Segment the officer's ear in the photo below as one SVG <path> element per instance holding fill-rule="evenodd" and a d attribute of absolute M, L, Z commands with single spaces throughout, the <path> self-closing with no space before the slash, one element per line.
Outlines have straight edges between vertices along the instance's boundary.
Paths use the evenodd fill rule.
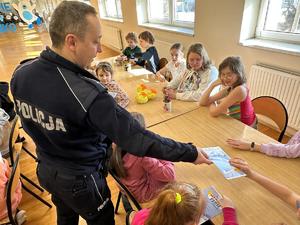
<path fill-rule="evenodd" d="M 70 49 L 71 51 L 75 51 L 76 48 L 76 44 L 78 40 L 78 36 L 77 38 L 76 35 L 72 34 L 67 34 L 65 38 L 65 42 L 69 50 Z"/>

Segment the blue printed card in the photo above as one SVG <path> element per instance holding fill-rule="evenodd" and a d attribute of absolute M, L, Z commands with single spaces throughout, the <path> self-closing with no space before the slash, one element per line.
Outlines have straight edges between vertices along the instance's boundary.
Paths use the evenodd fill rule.
<path fill-rule="evenodd" d="M 205 211 L 200 220 L 200 223 L 198 224 L 201 224 L 214 217 L 222 213 L 222 208 L 219 201 L 223 197 L 217 191 L 214 187 L 215 186 L 211 186 L 203 190 L 203 194 L 205 198 L 207 203 Z"/>
<path fill-rule="evenodd" d="M 236 168 L 231 166 L 229 163 L 230 158 L 223 150 L 223 149 L 217 146 L 218 147 L 214 147 L 204 148 L 203 149 L 207 154 L 209 158 L 217 167 L 222 173 L 227 180 L 238 178 L 241 177 L 246 176 L 246 174 L 240 170 Z"/>

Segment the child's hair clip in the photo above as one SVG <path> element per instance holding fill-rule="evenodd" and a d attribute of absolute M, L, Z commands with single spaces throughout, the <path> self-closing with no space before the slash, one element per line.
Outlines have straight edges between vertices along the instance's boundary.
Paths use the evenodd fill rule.
<path fill-rule="evenodd" d="M 177 191 L 176 194 L 175 200 L 176 204 L 178 204 L 182 201 L 182 197 L 181 196 Z"/>

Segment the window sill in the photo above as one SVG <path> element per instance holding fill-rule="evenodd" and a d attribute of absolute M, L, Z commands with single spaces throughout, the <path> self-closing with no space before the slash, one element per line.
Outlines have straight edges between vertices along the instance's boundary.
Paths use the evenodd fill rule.
<path fill-rule="evenodd" d="M 190 28 L 177 27 L 173 26 L 166 25 L 162 24 L 142 23 L 143 24 L 139 24 L 139 26 L 161 30 L 166 31 L 177 33 L 178 33 L 190 36 L 194 36 L 194 29 Z"/>
<path fill-rule="evenodd" d="M 300 56 L 300 44 L 295 44 L 287 43 L 276 41 L 267 40 L 259 39 L 250 39 L 246 40 L 240 41 L 240 44 L 244 46 L 250 47 L 278 52 L 287 54 Z"/>
<path fill-rule="evenodd" d="M 123 19 L 114 18 L 108 17 L 100 17 L 101 20 L 105 20 L 110 21 L 123 23 Z"/>

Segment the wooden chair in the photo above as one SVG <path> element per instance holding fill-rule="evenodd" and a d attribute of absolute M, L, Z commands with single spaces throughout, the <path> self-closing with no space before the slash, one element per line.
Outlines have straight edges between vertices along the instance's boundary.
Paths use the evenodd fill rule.
<path fill-rule="evenodd" d="M 113 170 L 110 169 L 109 172 L 110 174 L 117 183 L 118 186 L 120 190 L 118 196 L 115 210 L 115 214 L 118 214 L 118 210 L 120 202 L 122 195 L 125 195 L 133 204 L 137 210 L 141 210 L 142 208 L 138 202 L 128 189 L 121 181 L 120 179 Z"/>
<path fill-rule="evenodd" d="M 9 139 L 9 154 L 10 158 L 11 166 L 14 166 L 15 161 L 14 160 L 17 153 L 21 154 L 20 153 L 23 148 L 23 142 L 18 140 L 20 136 L 19 133 L 19 118 L 17 115 L 12 125 L 12 127 Z M 39 196 L 26 187 L 24 183 L 22 181 L 22 188 L 27 192 L 43 203 L 50 208 L 53 206 Z M 42 192 L 44 192 L 44 189 L 34 182 L 24 175 L 25 174 L 20 173 L 21 178 L 25 180 L 32 185 L 38 189 Z M 19 144 L 21 145 L 21 149 L 18 151 L 16 151 L 15 145 L 16 145 Z"/>
<path fill-rule="evenodd" d="M 165 58 L 160 58 L 159 63 L 159 70 L 166 66 L 168 62 L 169 61 Z"/>
<path fill-rule="evenodd" d="M 252 104 L 254 108 L 255 113 L 258 114 L 265 116 L 269 118 L 276 123 L 276 124 L 280 130 L 280 134 L 277 141 L 281 142 L 285 133 L 288 122 L 288 115 L 287 111 L 285 107 L 281 101 L 273 97 L 269 96 L 261 96 L 252 100 Z"/>

